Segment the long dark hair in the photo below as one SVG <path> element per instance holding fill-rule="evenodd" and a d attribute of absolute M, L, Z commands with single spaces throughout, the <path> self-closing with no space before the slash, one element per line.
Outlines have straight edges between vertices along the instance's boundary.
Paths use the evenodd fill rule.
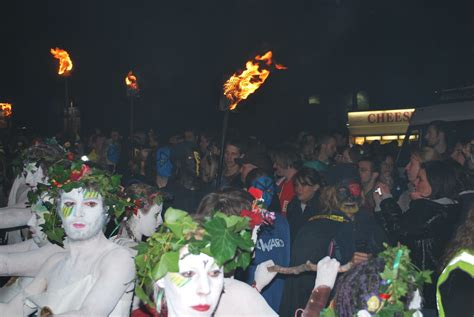
<path fill-rule="evenodd" d="M 432 199 L 437 199 L 445 197 L 452 199 L 456 198 L 457 194 L 457 182 L 454 169 L 451 165 L 443 161 L 429 161 L 421 165 L 421 168 L 425 170 L 427 178 L 432 190 L 430 197 Z"/>

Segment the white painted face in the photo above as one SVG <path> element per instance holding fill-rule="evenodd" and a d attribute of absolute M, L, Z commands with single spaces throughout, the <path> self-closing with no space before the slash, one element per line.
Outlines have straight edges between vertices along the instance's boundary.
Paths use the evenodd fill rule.
<path fill-rule="evenodd" d="M 146 213 L 142 213 L 142 209 L 139 209 L 138 214 L 133 216 L 137 218 L 138 224 L 138 231 L 143 235 L 147 236 L 151 236 L 156 230 L 163 222 L 161 214 L 163 205 L 161 203 L 160 205 L 154 204 Z"/>
<path fill-rule="evenodd" d="M 213 258 L 205 254 L 194 255 L 188 252 L 186 247 L 180 251 L 179 269 L 179 273 L 167 273 L 165 277 L 158 282 L 159 286 L 165 289 L 165 293 L 169 316 L 211 316 L 216 308 L 223 290 L 224 280 L 223 268 L 218 267 Z"/>
<path fill-rule="evenodd" d="M 37 166 L 37 164 L 33 163 L 29 163 L 24 166 L 24 170 L 23 170 L 25 177 L 25 181 L 26 185 L 34 189 L 36 188 L 39 183 L 45 184 L 47 181 L 47 177 L 45 177 L 44 172 L 41 166 Z"/>
<path fill-rule="evenodd" d="M 69 239 L 74 240 L 87 240 L 95 236 L 100 233 L 107 217 L 103 205 L 103 198 L 98 192 L 90 190 L 86 190 L 82 188 L 78 188 L 61 195 L 59 212 L 62 220 L 65 231 Z"/>

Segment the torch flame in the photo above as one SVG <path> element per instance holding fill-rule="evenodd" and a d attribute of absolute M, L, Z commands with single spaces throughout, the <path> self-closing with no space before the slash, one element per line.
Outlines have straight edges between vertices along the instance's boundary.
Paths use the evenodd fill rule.
<path fill-rule="evenodd" d="M 59 48 L 53 49 L 53 47 L 50 51 L 54 58 L 59 59 L 59 66 L 58 73 L 59 75 L 68 76 L 71 71 L 73 67 L 73 65 L 68 53 L 66 51 Z"/>
<path fill-rule="evenodd" d="M 9 103 L 0 103 L 0 109 L 3 113 L 3 117 L 6 118 L 7 118 L 11 117 L 12 113 L 12 105 Z"/>
<path fill-rule="evenodd" d="M 126 77 L 125 78 L 125 82 L 128 88 L 132 90 L 138 90 L 138 84 L 137 79 L 135 75 L 133 75 L 132 71 L 129 71 Z"/>
<path fill-rule="evenodd" d="M 264 68 L 260 69 L 260 62 L 268 66 L 272 65 L 272 51 L 269 51 L 261 56 L 257 55 L 254 59 L 256 62 L 251 60 L 246 62 L 246 69 L 240 74 L 234 73 L 224 85 L 224 94 L 230 102 L 229 109 L 234 110 L 240 101 L 247 99 L 249 95 L 255 92 L 265 81 L 270 74 L 270 70 Z M 288 69 L 284 66 L 276 63 L 275 68 L 278 69 Z"/>

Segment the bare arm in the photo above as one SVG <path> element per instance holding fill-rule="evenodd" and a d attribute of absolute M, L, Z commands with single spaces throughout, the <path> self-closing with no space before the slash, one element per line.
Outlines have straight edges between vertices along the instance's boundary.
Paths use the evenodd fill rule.
<path fill-rule="evenodd" d="M 63 254 L 56 254 L 51 256 L 42 267 L 38 275 L 22 292 L 17 295 L 6 304 L 0 303 L 0 312 L 6 316 L 28 316 L 38 310 L 37 306 L 25 304 L 27 302 L 26 298 L 33 295 L 39 294 L 45 291 L 47 287 L 47 275 L 51 270 L 54 265 L 63 258 Z"/>
<path fill-rule="evenodd" d="M 30 251 L 38 249 L 38 248 L 37 244 L 32 240 L 34 239 L 30 239 L 19 243 L 8 245 L 0 245 L 0 254 L 5 253 L 16 253 Z"/>
<path fill-rule="evenodd" d="M 120 248 L 112 251 L 101 261 L 99 272 L 100 276 L 85 299 L 83 304 L 79 310 L 67 312 L 54 316 L 106 316 L 110 314 L 126 291 L 133 291 L 133 283 L 135 276 L 135 268 L 133 258 L 131 254 L 128 250 Z"/>
<path fill-rule="evenodd" d="M 56 253 L 65 251 L 62 248 L 54 244 L 50 243 L 42 247 L 34 250 L 24 252 L 0 254 L 0 276 L 18 276 L 35 277 L 39 272 L 43 264 L 47 261 L 49 257 Z"/>
<path fill-rule="evenodd" d="M 31 209 L 26 207 L 21 207 L 14 206 L 10 207 L 6 207 L 0 208 L 0 229 L 5 229 L 26 226 L 32 215 Z"/>

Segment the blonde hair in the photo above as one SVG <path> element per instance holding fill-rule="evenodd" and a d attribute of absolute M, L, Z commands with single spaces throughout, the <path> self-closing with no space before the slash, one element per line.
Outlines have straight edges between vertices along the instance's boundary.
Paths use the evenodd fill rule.
<path fill-rule="evenodd" d="M 336 187 L 334 186 L 327 186 L 322 189 L 320 197 L 321 206 L 323 211 L 328 212 L 334 211 L 339 209 L 339 203 L 336 196 Z"/>

